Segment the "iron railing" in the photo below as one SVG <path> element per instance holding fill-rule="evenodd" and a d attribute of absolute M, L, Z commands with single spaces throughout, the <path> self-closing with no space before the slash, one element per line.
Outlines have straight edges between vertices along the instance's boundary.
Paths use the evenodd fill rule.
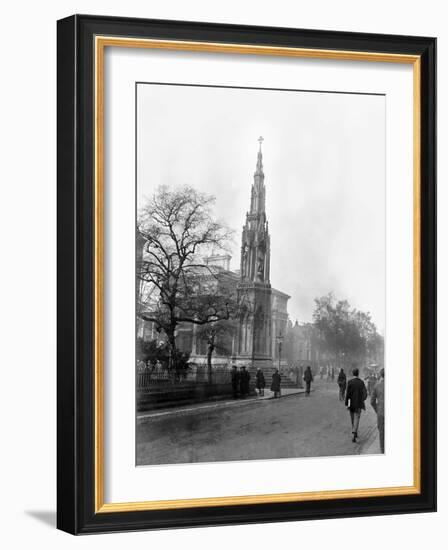
<path fill-rule="evenodd" d="M 200 384 L 231 384 L 231 370 L 226 368 L 212 368 L 210 372 L 207 366 L 195 366 L 185 369 L 173 370 L 147 367 L 138 371 L 136 378 L 136 389 L 142 391 L 159 386 Z"/>

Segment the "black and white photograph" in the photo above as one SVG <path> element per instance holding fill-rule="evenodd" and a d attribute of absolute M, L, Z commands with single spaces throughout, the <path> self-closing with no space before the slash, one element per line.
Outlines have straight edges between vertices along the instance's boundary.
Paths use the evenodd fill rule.
<path fill-rule="evenodd" d="M 386 194 L 385 189 L 385 95 L 329 91 L 241 88 L 138 82 L 136 90 L 136 465 L 147 465 L 375 454 L 385 453 L 384 379 Z"/>
<path fill-rule="evenodd" d="M 155 2 L 100 0 L 37 3 L 25 0 L 3 5 L 1 106 L 2 148 L 2 348 L 2 547 L 8 550 L 38 546 L 48 550 L 122 550 L 123 545 L 171 550 L 268 550 L 291 542 L 307 549 L 361 546 L 362 550 L 439 548 L 448 522 L 448 472 L 448 437 L 444 437 L 448 420 L 443 391 L 448 385 L 448 368 L 437 369 L 437 356 L 444 362 L 448 271 L 448 185 L 448 108 L 448 30 L 443 2 L 380 1 L 368 6 L 352 0 L 310 2 L 231 0 L 219 4 L 202 0 Z"/>

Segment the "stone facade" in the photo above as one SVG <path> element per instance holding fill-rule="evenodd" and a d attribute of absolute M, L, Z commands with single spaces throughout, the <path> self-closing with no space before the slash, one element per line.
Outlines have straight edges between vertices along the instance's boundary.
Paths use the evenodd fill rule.
<path fill-rule="evenodd" d="M 273 353 L 272 355 L 274 366 L 285 367 L 288 363 L 285 351 L 285 345 L 288 334 L 289 322 L 289 317 L 287 307 L 290 296 L 276 289 L 272 289 L 272 347 Z"/>

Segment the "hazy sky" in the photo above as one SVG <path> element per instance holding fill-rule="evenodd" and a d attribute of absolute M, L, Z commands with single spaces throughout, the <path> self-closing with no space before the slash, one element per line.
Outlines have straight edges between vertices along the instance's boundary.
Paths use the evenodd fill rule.
<path fill-rule="evenodd" d="M 264 137 L 263 152 L 266 192 L 266 208 L 271 238 L 271 285 L 291 296 L 288 308 L 291 320 L 311 321 L 315 298 L 332 291 L 339 297 L 348 299 L 354 307 L 370 312 L 380 331 L 384 330 L 385 300 L 385 96 L 289 91 L 257 90 L 146 84 L 139 84 L 137 99 L 137 201 L 161 184 L 172 186 L 191 185 L 216 197 L 216 215 L 237 231 L 230 268 L 239 269 L 241 231 L 250 202 L 250 194 L 260 135 Z"/>

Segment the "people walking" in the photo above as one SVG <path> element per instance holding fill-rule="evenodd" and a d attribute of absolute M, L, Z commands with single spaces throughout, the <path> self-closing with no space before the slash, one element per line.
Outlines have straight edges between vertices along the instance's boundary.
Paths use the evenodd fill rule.
<path fill-rule="evenodd" d="M 246 397 L 249 393 L 250 388 L 249 384 L 250 380 L 250 373 L 247 371 L 245 366 L 241 366 L 240 377 L 240 392 L 242 397 Z"/>
<path fill-rule="evenodd" d="M 281 376 L 279 372 L 278 368 L 276 368 L 272 376 L 271 391 L 274 392 L 274 398 L 280 397 L 281 393 Z"/>
<path fill-rule="evenodd" d="M 345 401 L 345 404 L 350 413 L 352 429 L 352 441 L 356 442 L 358 435 L 359 424 L 362 410 L 365 410 L 365 401 L 367 397 L 367 390 L 363 381 L 359 377 L 359 368 L 354 368 L 352 372 L 354 377 L 348 382 Z"/>
<path fill-rule="evenodd" d="M 236 365 L 232 365 L 231 376 L 231 381 L 233 397 L 236 398 L 238 397 L 239 388 L 240 380 L 240 374 L 237 369 Z"/>
<path fill-rule="evenodd" d="M 258 391 L 260 396 L 264 396 L 265 380 L 265 378 L 263 372 L 260 367 L 259 369 L 258 367 L 256 374 L 256 387 Z"/>
<path fill-rule="evenodd" d="M 311 383 L 314 379 L 310 366 L 307 366 L 303 377 L 306 384 L 306 396 L 309 396 L 310 394 L 311 387 Z"/>
<path fill-rule="evenodd" d="M 337 383 L 339 387 L 339 400 L 344 402 L 346 389 L 347 384 L 347 380 L 346 375 L 343 368 L 341 368 L 339 373 L 338 376 Z"/>
<path fill-rule="evenodd" d="M 378 426 L 380 444 L 381 452 L 384 453 L 384 442 L 385 428 L 384 405 L 384 368 L 382 368 L 380 372 L 380 380 L 376 384 L 372 391 L 370 402 L 375 411 L 377 415 L 377 428 Z"/>

